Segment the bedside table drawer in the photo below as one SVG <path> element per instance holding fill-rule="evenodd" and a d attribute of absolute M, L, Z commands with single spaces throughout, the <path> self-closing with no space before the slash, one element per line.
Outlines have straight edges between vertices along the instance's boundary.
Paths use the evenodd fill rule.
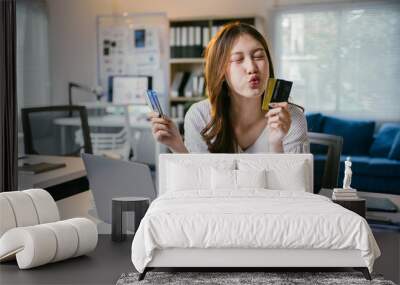
<path fill-rule="evenodd" d="M 340 205 L 345 208 L 354 212 L 358 214 L 364 218 L 366 217 L 366 200 L 364 199 L 358 199 L 356 200 L 331 200 L 335 203 Z"/>

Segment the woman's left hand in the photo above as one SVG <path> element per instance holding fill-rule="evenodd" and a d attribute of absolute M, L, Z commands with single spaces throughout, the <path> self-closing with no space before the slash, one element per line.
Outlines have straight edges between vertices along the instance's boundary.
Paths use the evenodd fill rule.
<path fill-rule="evenodd" d="M 267 125 L 268 131 L 268 136 L 271 152 L 283 152 L 283 146 L 282 141 L 284 137 L 288 132 L 290 128 L 291 122 L 291 118 L 290 114 L 288 110 L 288 102 L 282 102 L 278 103 L 270 103 L 270 109 L 265 116 L 268 120 Z"/>

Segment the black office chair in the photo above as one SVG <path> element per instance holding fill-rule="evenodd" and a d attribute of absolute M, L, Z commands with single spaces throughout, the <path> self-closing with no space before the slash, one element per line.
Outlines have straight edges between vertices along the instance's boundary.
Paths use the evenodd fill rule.
<path fill-rule="evenodd" d="M 68 156 L 79 156 L 82 149 L 87 153 L 92 153 L 92 149 L 86 108 L 83 106 L 74 106 L 66 105 L 64 106 L 54 106 L 25 108 L 21 109 L 21 115 L 24 137 L 25 154 L 57 155 Z M 66 118 L 79 120 L 76 127 L 68 127 L 61 124 L 57 124 L 57 119 Z M 83 146 L 77 144 L 75 138 L 77 129 L 82 129 L 83 141 Z"/>
<path fill-rule="evenodd" d="M 324 170 L 322 176 L 322 180 L 318 175 L 318 171 L 316 163 L 316 156 L 314 159 L 314 193 L 318 193 L 322 187 L 323 188 L 332 189 L 338 186 L 339 169 L 340 163 L 340 159 L 343 143 L 343 138 L 339 136 L 321 133 L 308 132 L 308 137 L 309 139 L 311 152 L 313 153 L 313 145 L 321 145 L 326 147 L 322 147 L 326 154 L 326 157 L 324 165 Z M 320 154 L 321 151 L 317 151 L 317 155 Z"/>

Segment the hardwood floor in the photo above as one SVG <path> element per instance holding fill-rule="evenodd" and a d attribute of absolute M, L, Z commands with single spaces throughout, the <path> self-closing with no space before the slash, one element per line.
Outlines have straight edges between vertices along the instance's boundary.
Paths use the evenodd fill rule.
<path fill-rule="evenodd" d="M 376 240 L 381 251 L 381 256 L 375 261 L 374 268 L 374 272 L 382 274 L 385 278 L 392 281 L 397 284 L 400 284 L 400 232 L 378 232 L 374 231 L 373 233 Z"/>

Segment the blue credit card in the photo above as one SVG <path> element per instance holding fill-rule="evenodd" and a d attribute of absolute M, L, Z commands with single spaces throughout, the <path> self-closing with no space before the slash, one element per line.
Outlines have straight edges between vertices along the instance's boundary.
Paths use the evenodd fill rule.
<path fill-rule="evenodd" d="M 152 90 L 147 90 L 146 95 L 147 93 L 147 103 L 151 109 L 155 112 L 159 113 L 160 117 L 164 115 L 156 91 Z"/>

